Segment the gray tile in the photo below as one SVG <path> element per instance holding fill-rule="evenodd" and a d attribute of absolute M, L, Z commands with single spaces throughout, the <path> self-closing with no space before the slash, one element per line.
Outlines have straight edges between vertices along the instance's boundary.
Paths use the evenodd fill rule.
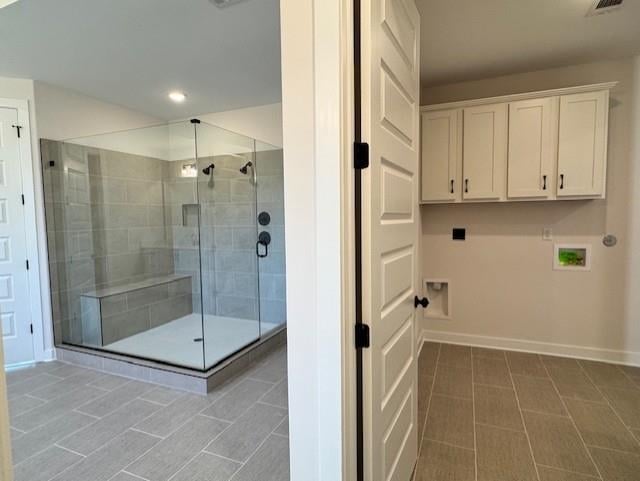
<path fill-rule="evenodd" d="M 135 431 L 128 431 L 113 440 L 60 475 L 56 477 L 51 481 L 107 481 L 118 473 L 125 467 L 153 447 L 160 439 Z"/>
<path fill-rule="evenodd" d="M 635 387 L 633 382 L 615 365 L 601 362 L 591 361 L 579 361 L 580 364 L 586 372 L 588 376 L 596 386 L 605 387 L 625 389 L 634 389 Z"/>
<path fill-rule="evenodd" d="M 119 472 L 115 477 L 108 481 L 140 481 L 140 478 L 129 474 L 124 472 Z"/>
<path fill-rule="evenodd" d="M 608 405 L 568 399 L 566 401 L 567 407 L 584 441 L 588 445 L 611 449 L 634 452 L 640 454 L 640 446 L 637 441 L 627 429 Z"/>
<path fill-rule="evenodd" d="M 43 387 L 58 383 L 62 381 L 62 378 L 45 373 L 43 373 L 13 384 L 9 387 L 7 393 L 9 401 L 10 400 L 25 394 L 29 394 L 35 391 L 42 389 Z"/>
<path fill-rule="evenodd" d="M 151 384 L 135 381 L 130 382 L 110 392 L 99 398 L 79 407 L 78 411 L 98 417 L 102 417 L 114 411 L 132 400 L 154 388 Z"/>
<path fill-rule="evenodd" d="M 601 388 L 602 391 L 614 409 L 619 415 L 621 417 L 625 424 L 634 428 L 640 428 L 640 390 L 628 390 L 605 388 Z"/>
<path fill-rule="evenodd" d="M 141 400 L 134 400 L 129 403 L 124 405 L 119 409 L 79 431 L 58 442 L 58 445 L 83 455 L 88 455 L 158 410 L 160 406 Z"/>
<path fill-rule="evenodd" d="M 512 384 L 507 363 L 505 359 L 482 358 L 475 358 L 473 361 L 473 382 L 475 383 L 512 388 Z"/>
<path fill-rule="evenodd" d="M 145 393 L 140 396 L 141 399 L 167 406 L 185 394 L 183 391 L 173 389 L 160 386 L 153 389 Z"/>
<path fill-rule="evenodd" d="M 521 409 L 534 411 L 551 414 L 563 415 L 567 415 L 564 405 L 551 380 L 547 378 L 539 378 L 516 375 L 514 375 L 513 379 Z"/>
<path fill-rule="evenodd" d="M 48 373 L 55 376 L 63 378 L 67 378 L 75 376 L 79 374 L 85 374 L 89 371 L 84 368 L 70 364 L 65 364 L 63 363 L 54 369 L 51 369 Z"/>
<path fill-rule="evenodd" d="M 431 441 L 425 440 L 422 444 L 421 452 L 417 463 L 415 481 L 475 481 L 475 455 L 473 450 L 455 447 Z"/>
<path fill-rule="evenodd" d="M 12 443 L 13 451 L 13 459 L 14 463 L 19 463 L 54 444 L 69 435 L 95 422 L 95 418 L 71 411 L 67 414 L 24 434 Z"/>
<path fill-rule="evenodd" d="M 510 370 L 513 375 L 517 375 L 539 377 L 549 377 L 544 366 L 540 360 L 540 358 L 537 354 L 522 352 L 517 352 L 509 351 L 506 355 Z"/>
<path fill-rule="evenodd" d="M 274 433 L 280 435 L 289 437 L 289 417 L 287 416 L 274 431 Z M 638 432 L 637 434 L 639 440 L 640 438 L 640 432 Z"/>
<path fill-rule="evenodd" d="M 597 389 L 583 371 L 579 370 L 552 367 L 548 369 L 551 377 L 561 396 L 564 397 L 589 401 L 604 402 L 604 399 Z"/>
<path fill-rule="evenodd" d="M 171 481 L 228 481 L 235 472 L 240 468 L 241 464 L 207 453 L 200 453 L 196 458 L 191 461 L 172 478 Z M 254 480 L 261 479 L 258 475 Z"/>
<path fill-rule="evenodd" d="M 287 364 L 286 351 L 282 354 L 270 356 L 266 361 L 255 366 L 247 374 L 247 376 L 253 379 L 259 380 L 276 384 L 283 379 L 287 374 Z"/>
<path fill-rule="evenodd" d="M 288 379 L 286 378 L 281 381 L 266 394 L 262 397 L 261 402 L 271 404 L 280 407 L 284 408 L 288 408 Z"/>
<path fill-rule="evenodd" d="M 233 421 L 236 419 L 269 391 L 274 388 L 273 384 L 263 382 L 251 379 L 245 379 L 230 390 L 203 412 L 203 414 L 224 420 Z"/>
<path fill-rule="evenodd" d="M 35 366 L 31 366 L 12 370 L 6 372 L 6 381 L 7 387 L 17 383 L 22 382 L 28 379 L 44 373 L 45 372 L 40 370 Z"/>
<path fill-rule="evenodd" d="M 471 361 L 472 357 L 471 352 L 471 348 L 467 346 L 454 345 L 450 344 L 441 344 L 439 359 L 438 361 L 439 365 L 447 365 L 460 368 L 471 368 Z"/>
<path fill-rule="evenodd" d="M 51 447 L 35 456 L 25 463 L 20 464 L 16 466 L 14 475 L 15 481 L 48 481 L 84 458 L 61 448 L 51 446 Z"/>
<path fill-rule="evenodd" d="M 621 452 L 598 448 L 590 448 L 590 451 L 605 481 L 637 481 L 640 471 L 640 456 L 635 454 Z"/>
<path fill-rule="evenodd" d="M 544 355 L 540 355 L 540 359 L 547 368 L 555 368 L 576 370 L 580 370 L 580 366 L 577 360 L 575 359 L 557 356 Z"/>
<path fill-rule="evenodd" d="M 289 457 L 289 442 L 287 438 L 271 435 L 267 439 L 257 451 L 242 467 L 234 477 L 234 481 L 254 481 L 259 479 L 261 481 L 289 481 L 290 476 Z"/>
<path fill-rule="evenodd" d="M 436 395 L 432 396 L 424 434 L 425 439 L 443 442 L 453 445 L 466 448 L 473 449 L 474 445 L 473 404 L 471 400 L 452 398 Z"/>
<path fill-rule="evenodd" d="M 436 374 L 433 392 L 436 394 L 472 399 L 472 370 L 465 368 L 459 368 L 443 365 L 439 365 Z"/>
<path fill-rule="evenodd" d="M 540 481 L 594 481 L 601 479 L 598 477 L 594 477 L 560 470 L 544 466 L 538 465 L 538 470 Z"/>
<path fill-rule="evenodd" d="M 431 396 L 431 392 L 433 384 L 433 378 L 421 375 L 418 381 L 418 411 L 419 431 L 420 434 L 426 420 L 426 416 L 429 403 Z"/>
<path fill-rule="evenodd" d="M 71 390 L 81 387 L 98 380 L 103 375 L 95 371 L 82 370 L 84 371 L 68 377 L 58 382 L 46 386 L 31 393 L 32 396 L 45 400 L 51 400 L 59 397 L 67 393 Z"/>
<path fill-rule="evenodd" d="M 14 418 L 11 422 L 13 427 L 24 431 L 28 431 L 51 421 L 70 412 L 75 408 L 87 402 L 100 396 L 104 395 L 105 391 L 88 386 L 85 386 L 68 393 Z"/>
<path fill-rule="evenodd" d="M 524 412 L 525 425 L 528 433 L 536 462 L 547 466 L 560 468 L 573 472 L 597 476 L 597 472 L 571 420 L 563 417 L 529 412 Z"/>
<path fill-rule="evenodd" d="M 114 390 L 129 382 L 131 380 L 124 377 L 107 374 L 103 374 L 100 378 L 88 384 L 101 389 L 109 391 Z"/>
<path fill-rule="evenodd" d="M 46 401 L 27 395 L 22 395 L 9 400 L 9 413 L 12 418 L 24 413 L 41 405 L 45 403 Z M 10 386 L 8 389 L 11 390 Z"/>
<path fill-rule="evenodd" d="M 424 372 L 425 375 L 433 377 L 435 374 L 436 368 L 440 347 L 439 343 L 428 342 L 424 342 L 421 350 L 418 363 L 420 372 Z"/>
<path fill-rule="evenodd" d="M 162 437 L 166 437 L 192 417 L 205 409 L 209 406 L 211 401 L 207 397 L 196 395 L 186 394 L 148 418 L 135 426 L 135 428 L 150 434 Z"/>
<path fill-rule="evenodd" d="M 137 475 L 150 481 L 167 481 L 193 458 L 194 454 L 202 450 L 228 426 L 226 422 L 202 416 L 196 416 L 168 437 L 156 445 L 146 454 L 126 468 L 127 472 Z"/>
<path fill-rule="evenodd" d="M 505 359 L 505 351 L 496 349 L 479 347 L 472 347 L 472 356 L 480 358 L 480 357 L 496 359 L 501 359 L 501 360 Z"/>
<path fill-rule="evenodd" d="M 488 426 L 476 425 L 477 449 L 478 481 L 538 481 L 536 470 L 531 454 L 528 441 L 525 433 L 504 430 Z"/>
<path fill-rule="evenodd" d="M 266 438 L 282 421 L 287 415 L 286 410 L 272 406 L 258 403 L 251 408 L 206 448 L 208 452 L 241 462 L 246 461 L 249 457 Z"/>
<path fill-rule="evenodd" d="M 498 427 L 516 430 L 523 430 L 523 426 L 520 411 L 514 390 L 491 386 L 481 385 L 474 385 L 475 419 L 476 423 L 480 423 Z"/>

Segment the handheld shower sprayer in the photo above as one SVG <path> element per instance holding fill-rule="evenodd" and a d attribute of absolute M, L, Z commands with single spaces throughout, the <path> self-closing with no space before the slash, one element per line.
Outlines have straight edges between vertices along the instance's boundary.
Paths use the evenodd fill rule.
<path fill-rule="evenodd" d="M 213 170 L 214 168 L 215 170 L 215 165 L 212 163 L 206 167 L 202 169 L 202 172 L 206 175 L 211 175 Z"/>

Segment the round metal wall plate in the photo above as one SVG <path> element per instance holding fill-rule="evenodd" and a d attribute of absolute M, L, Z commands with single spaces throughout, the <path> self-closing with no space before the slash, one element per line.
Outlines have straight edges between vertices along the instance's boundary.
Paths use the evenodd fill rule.
<path fill-rule="evenodd" d="M 604 246 L 608 247 L 612 247 L 616 245 L 617 244 L 617 240 L 616 236 L 612 235 L 607 235 L 605 236 L 604 236 L 602 241 Z"/>
<path fill-rule="evenodd" d="M 271 220 L 270 215 L 268 212 L 264 211 L 258 215 L 258 221 L 260 225 L 265 226 L 269 225 Z"/>

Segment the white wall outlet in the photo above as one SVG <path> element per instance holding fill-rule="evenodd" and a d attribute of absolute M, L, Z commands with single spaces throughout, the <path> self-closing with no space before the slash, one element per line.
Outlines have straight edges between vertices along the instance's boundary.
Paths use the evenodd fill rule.
<path fill-rule="evenodd" d="M 543 230 L 543 234 L 542 236 L 543 240 L 547 241 L 551 241 L 553 238 L 553 233 L 552 228 L 544 228 Z"/>

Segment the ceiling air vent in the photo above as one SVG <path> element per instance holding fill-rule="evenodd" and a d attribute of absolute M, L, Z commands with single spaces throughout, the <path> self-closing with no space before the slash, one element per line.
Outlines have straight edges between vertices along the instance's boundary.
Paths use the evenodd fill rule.
<path fill-rule="evenodd" d="M 595 0 L 595 1 L 587 14 L 587 16 L 597 15 L 611 12 L 620 8 L 623 4 L 623 0 Z"/>

